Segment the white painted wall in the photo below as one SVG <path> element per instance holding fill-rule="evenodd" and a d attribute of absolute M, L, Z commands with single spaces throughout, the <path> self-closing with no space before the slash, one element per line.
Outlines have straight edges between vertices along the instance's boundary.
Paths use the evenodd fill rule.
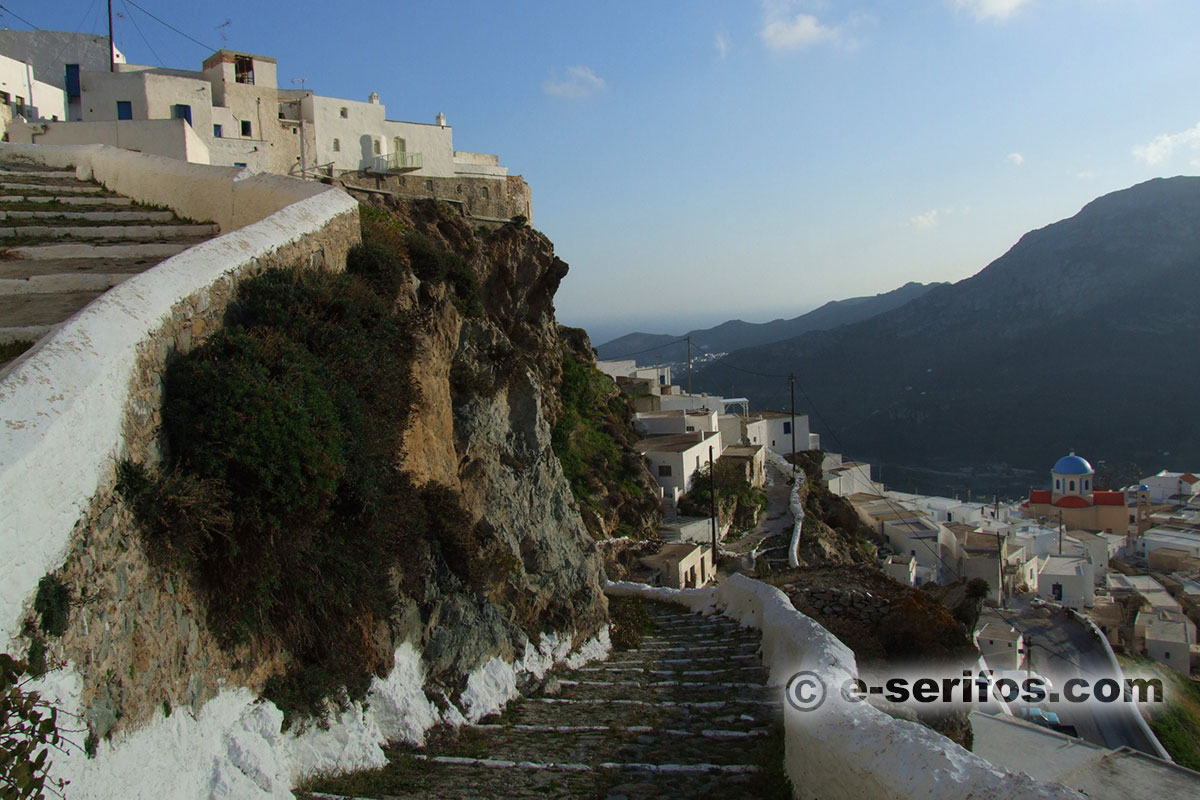
<path fill-rule="evenodd" d="M 10 125 L 10 142 L 17 144 L 37 144 L 42 146 L 106 145 L 152 155 L 203 165 L 211 163 L 210 148 L 185 121 L 172 119 L 130 121 L 14 123 Z"/>
<path fill-rule="evenodd" d="M 0 91 L 6 92 L 10 97 L 10 103 L 15 105 L 17 97 L 23 98 L 25 108 L 23 116 L 26 120 L 47 119 L 67 120 L 66 94 L 61 88 L 38 79 L 32 65 L 0 54 Z"/>
<path fill-rule="evenodd" d="M 791 417 L 771 417 L 764 418 L 766 434 L 764 445 L 784 456 L 793 452 L 792 446 Z M 807 415 L 798 413 L 795 417 L 795 447 L 797 451 L 805 451 L 809 445 L 809 423 Z"/>

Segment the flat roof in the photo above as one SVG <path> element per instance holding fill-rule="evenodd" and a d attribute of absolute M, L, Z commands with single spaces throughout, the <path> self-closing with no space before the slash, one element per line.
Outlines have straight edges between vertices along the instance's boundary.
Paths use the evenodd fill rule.
<path fill-rule="evenodd" d="M 752 415 L 764 419 L 790 419 L 793 415 L 791 412 L 785 412 L 766 410 L 752 412 Z M 794 414 L 795 418 L 801 418 L 808 415 L 799 411 Z"/>
<path fill-rule="evenodd" d="M 1037 780 L 1060 782 L 1097 800 L 1127 800 L 1131 797 L 1177 797 L 1200 796 L 1200 773 L 1128 748 L 1113 750 L 1006 716 L 993 716 L 972 710 L 970 720 L 974 734 L 973 752 L 998 767 L 1028 774 Z"/>
<path fill-rule="evenodd" d="M 690 432 L 692 433 L 674 434 L 648 437 L 636 443 L 635 449 L 642 453 L 653 452 L 684 452 L 699 445 L 708 439 L 717 436 L 718 432 Z"/>
<path fill-rule="evenodd" d="M 1080 576 L 1084 575 L 1085 567 L 1091 564 L 1083 556 L 1075 555 L 1048 555 L 1040 572 L 1055 575 L 1069 575 Z"/>
<path fill-rule="evenodd" d="M 726 447 L 721 457 L 744 458 L 751 458 L 764 449 L 764 445 L 730 445 Z"/>

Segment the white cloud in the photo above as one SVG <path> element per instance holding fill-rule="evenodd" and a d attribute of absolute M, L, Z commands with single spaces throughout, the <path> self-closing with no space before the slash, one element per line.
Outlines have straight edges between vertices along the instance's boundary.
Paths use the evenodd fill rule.
<path fill-rule="evenodd" d="M 1093 171 L 1086 170 L 1076 173 L 1075 177 L 1080 180 L 1090 180 L 1096 177 L 1096 173 L 1093 172 Z"/>
<path fill-rule="evenodd" d="M 965 205 L 931 209 L 912 217 L 905 226 L 921 230 L 927 230 L 940 226 L 945 219 L 952 215 L 966 215 L 970 213 L 970 207 Z"/>
<path fill-rule="evenodd" d="M 875 21 L 868 15 L 853 15 L 844 24 L 832 25 L 824 23 L 814 14 L 805 12 L 802 8 L 813 4 L 824 5 L 813 0 L 762 0 L 763 20 L 760 36 L 766 48 L 777 51 L 797 50 L 821 44 L 829 44 L 854 49 L 859 43 L 849 34 L 850 28 Z"/>
<path fill-rule="evenodd" d="M 597 75 L 589 66 L 573 66 L 567 68 L 564 79 L 548 79 L 543 82 L 542 87 L 543 91 L 550 96 L 574 99 L 586 98 L 606 89 L 606 81 Z"/>
<path fill-rule="evenodd" d="M 714 44 L 715 49 L 720 60 L 725 60 L 728 54 L 730 47 L 728 35 L 723 31 L 716 33 Z"/>
<path fill-rule="evenodd" d="M 1151 166 L 1158 165 L 1170 160 L 1177 151 L 1189 151 L 1196 155 L 1190 162 L 1194 166 L 1200 163 L 1200 146 L 1200 123 L 1192 128 L 1179 133 L 1159 135 L 1147 144 L 1135 146 L 1132 150 L 1134 157 Z"/>
<path fill-rule="evenodd" d="M 952 0 L 953 5 L 959 9 L 965 9 L 974 15 L 977 19 L 1002 21 L 1008 19 L 1031 0 Z"/>
<path fill-rule="evenodd" d="M 910 221 L 910 226 L 919 229 L 927 229 L 935 227 L 940 223 L 941 212 L 937 208 L 912 217 Z"/>
<path fill-rule="evenodd" d="M 1016 166 L 1021 166 L 1024 162 L 1024 157 L 1021 153 L 1013 152 L 1006 156 L 1006 160 L 1010 163 Z"/>

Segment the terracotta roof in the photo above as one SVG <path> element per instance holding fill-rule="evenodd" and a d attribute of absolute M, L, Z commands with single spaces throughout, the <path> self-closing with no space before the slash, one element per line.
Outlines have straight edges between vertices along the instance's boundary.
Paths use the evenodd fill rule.
<path fill-rule="evenodd" d="M 1093 495 L 1093 501 L 1094 505 L 1109 506 L 1125 506 L 1126 504 L 1124 493 L 1120 491 L 1095 491 Z"/>
<path fill-rule="evenodd" d="M 1030 491 L 1029 503 L 1042 503 L 1047 504 L 1052 502 L 1052 494 L 1050 490 L 1040 490 L 1034 489 Z"/>
<path fill-rule="evenodd" d="M 1055 502 L 1054 505 L 1061 508 L 1076 509 L 1088 508 L 1092 505 L 1085 499 L 1081 497 L 1073 495 L 1066 495 Z"/>

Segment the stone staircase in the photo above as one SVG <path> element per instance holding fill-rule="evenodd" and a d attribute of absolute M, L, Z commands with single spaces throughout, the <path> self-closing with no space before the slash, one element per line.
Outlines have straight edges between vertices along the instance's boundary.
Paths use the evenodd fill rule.
<path fill-rule="evenodd" d="M 107 289 L 181 251 L 218 234 L 215 224 L 197 224 L 177 218 L 172 211 L 144 207 L 97 184 L 77 180 L 73 170 L 54 170 L 0 162 L 0 370 L 23 349 L 44 336 Z"/>
<path fill-rule="evenodd" d="M 635 650 L 613 651 L 608 660 L 554 675 L 539 695 L 514 701 L 501 714 L 468 727 L 431 730 L 424 748 L 394 746 L 388 750 L 390 764 L 382 769 L 318 780 L 296 795 L 301 798 L 569 798 L 625 799 L 710 797 L 731 800 L 792 797 L 782 774 L 781 694 L 765 686 L 767 675 L 758 655 L 759 635 L 723 617 L 700 617 L 673 606 L 647 604 L 657 628 Z"/>

